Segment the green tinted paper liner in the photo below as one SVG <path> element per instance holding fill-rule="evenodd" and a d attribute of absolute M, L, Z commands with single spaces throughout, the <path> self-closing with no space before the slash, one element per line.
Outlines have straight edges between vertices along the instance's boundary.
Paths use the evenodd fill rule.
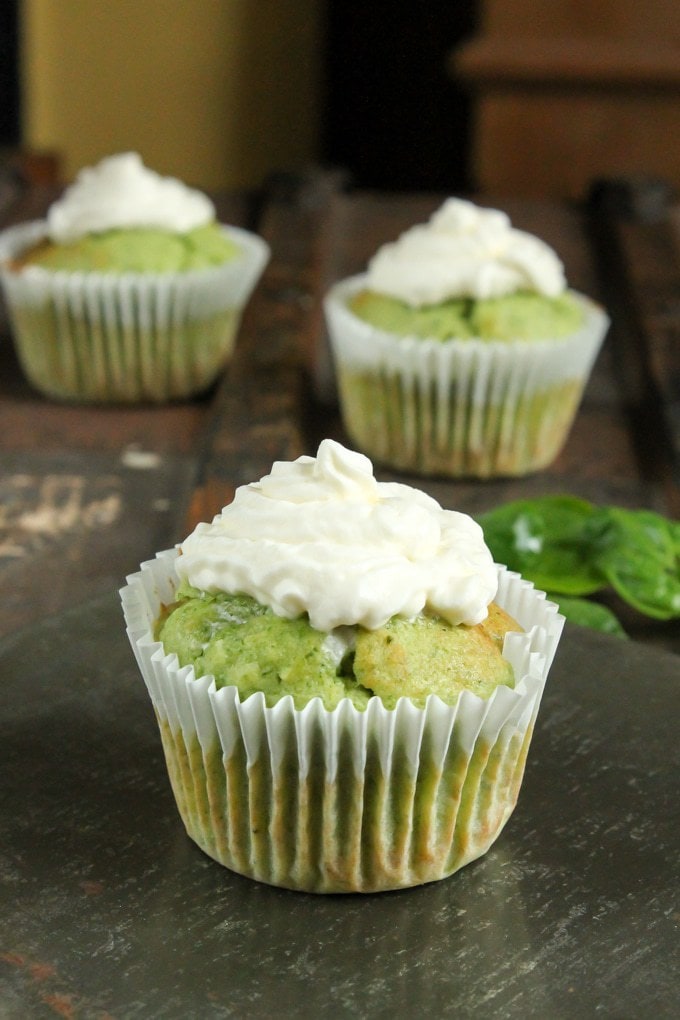
<path fill-rule="evenodd" d="M 219 266 L 172 273 L 136 273 L 114 274 L 50 271 L 36 265 L 15 271 L 10 260 L 45 236 L 45 221 L 37 221 L 10 228 L 0 235 L 0 268 L 17 354 L 27 377 L 35 388 L 53 398 L 83 401 L 159 402 L 191 396 L 208 388 L 231 357 L 242 311 L 269 257 L 268 245 L 255 234 L 233 227 L 223 228 L 239 246 L 239 255 Z"/>
<path fill-rule="evenodd" d="M 499 687 L 487 702 L 466 691 L 452 707 L 432 696 L 421 710 L 404 697 L 392 711 L 374 697 L 362 713 L 345 698 L 333 712 L 325 709 L 318 698 L 299 711 L 288 696 L 269 709 L 260 693 L 241 701 L 235 686 L 217 690 L 211 676 L 195 679 L 192 667 L 183 667 L 152 636 L 162 605 L 174 601 L 176 550 L 167 550 L 129 577 L 121 595 L 129 639 L 156 713 L 172 788 L 187 833 L 206 853 L 230 869 L 266 883 L 311 892 L 371 892 L 411 886 L 443 878 L 486 852 L 500 833 L 516 803 L 537 711 L 564 622 L 555 605 L 518 575 L 499 567 L 499 601 L 527 630 L 507 636 L 504 652 L 515 668 L 516 688 Z"/>
<path fill-rule="evenodd" d="M 346 303 L 350 296 L 367 285 L 364 275 L 344 279 L 329 290 L 324 305 L 338 383 L 340 405 L 345 429 L 353 444 L 378 462 L 418 473 L 466 476 L 522 475 L 546 466 L 554 460 L 566 440 L 588 378 L 610 322 L 605 312 L 587 297 L 575 294 L 584 309 L 584 325 L 576 334 L 552 340 L 501 342 L 470 338 L 443 341 L 397 336 L 373 327 L 352 313 Z"/>

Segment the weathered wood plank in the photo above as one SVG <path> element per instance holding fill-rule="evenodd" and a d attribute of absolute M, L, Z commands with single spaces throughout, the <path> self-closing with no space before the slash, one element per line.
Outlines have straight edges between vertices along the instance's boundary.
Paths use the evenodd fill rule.
<path fill-rule="evenodd" d="M 346 190 L 341 175 L 311 174 L 302 179 L 277 181 L 262 203 L 227 199 L 219 205 L 220 218 L 258 229 L 272 247 L 272 258 L 244 316 L 232 362 L 212 392 L 199 399 L 158 407 L 93 407 L 52 403 L 33 392 L 24 379 L 7 336 L 0 343 L 0 580 L 8 593 L 0 634 L 118 585 L 139 561 L 180 540 L 198 521 L 209 519 L 233 498 L 235 487 L 264 475 L 274 461 L 313 452 L 324 435 L 347 441 L 340 418 L 323 316 L 323 295 L 333 280 L 361 270 L 375 249 L 414 223 L 424 221 L 442 200 L 437 195 L 391 195 Z M 615 325 L 600 354 L 565 449 L 547 470 L 526 478 L 480 481 L 402 476 L 377 466 L 378 476 L 422 486 L 444 505 L 475 514 L 512 499 L 569 491 L 597 503 L 649 507 L 673 515 L 677 493 L 655 431 L 647 435 L 647 424 L 658 420 L 658 406 L 639 400 L 640 367 L 648 350 L 637 343 L 623 303 L 652 294 L 659 252 L 641 262 L 636 286 L 625 294 L 611 285 L 625 266 L 621 246 L 606 252 L 609 275 L 600 273 L 601 237 L 592 243 L 589 218 L 582 210 L 540 202 L 497 203 L 491 197 L 485 204 L 506 208 L 516 224 L 545 238 L 563 257 L 571 285 L 611 304 Z M 640 638 L 668 643 L 665 627 L 652 624 L 633 631 Z M 675 266 L 665 263 L 669 285 L 675 285 Z M 632 389 L 625 368 L 633 362 Z M 660 244 L 653 233 L 646 243 Z"/>
<path fill-rule="evenodd" d="M 603 182 L 593 194 L 591 210 L 591 236 L 606 302 L 610 303 L 614 320 L 612 332 L 617 354 L 611 370 L 618 382 L 622 401 L 627 411 L 629 430 L 637 453 L 640 476 L 650 485 L 650 493 L 661 492 L 661 509 L 674 519 L 680 516 L 680 257 L 676 224 L 678 213 L 669 191 L 658 182 L 625 181 Z"/>
<path fill-rule="evenodd" d="M 310 361 L 309 349 L 317 347 L 321 321 L 321 297 L 325 288 L 328 207 L 341 181 L 335 174 L 314 174 L 301 179 L 283 179 L 273 182 L 259 225 L 259 232 L 271 245 L 272 257 L 244 318 L 233 361 L 217 391 L 206 428 L 199 481 L 187 517 L 188 530 L 201 520 L 209 519 L 231 499 L 235 487 L 264 475 L 274 460 L 291 460 L 307 451 L 303 427 L 306 410 L 306 375 Z"/>

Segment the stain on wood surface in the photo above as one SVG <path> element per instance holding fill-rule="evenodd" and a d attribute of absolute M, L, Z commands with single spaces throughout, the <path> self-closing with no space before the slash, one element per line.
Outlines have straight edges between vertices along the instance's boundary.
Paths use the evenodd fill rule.
<path fill-rule="evenodd" d="M 93 531 L 113 526 L 120 518 L 122 509 L 121 482 L 114 476 L 92 479 L 77 475 L 49 474 L 45 476 L 23 473 L 0 478 L 0 558 L 18 558 L 78 530 Z"/>

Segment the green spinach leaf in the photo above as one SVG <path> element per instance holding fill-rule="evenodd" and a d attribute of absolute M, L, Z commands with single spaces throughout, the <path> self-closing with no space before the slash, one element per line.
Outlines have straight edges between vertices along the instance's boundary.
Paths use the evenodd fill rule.
<path fill-rule="evenodd" d="M 604 606 L 582 597 L 609 589 L 642 614 L 661 620 L 680 618 L 680 522 L 672 521 L 651 510 L 634 510 L 617 507 L 599 507 L 576 497 L 566 495 L 514 501 L 478 517 L 493 557 L 549 593 L 569 619 L 613 633 L 622 633 L 620 623 Z"/>
<path fill-rule="evenodd" d="M 599 538 L 595 564 L 620 597 L 642 613 L 661 620 L 667 620 L 680 616 L 680 524 L 651 511 L 630 511 L 610 507 L 606 527 Z"/>
<path fill-rule="evenodd" d="M 558 604 L 560 611 L 568 621 L 583 626 L 620 637 L 628 638 L 620 622 L 614 613 L 605 606 L 591 599 L 568 597 L 553 593 L 548 593 L 548 598 Z"/>
<path fill-rule="evenodd" d="M 598 536 L 600 511 L 587 501 L 569 496 L 548 496 L 532 500 L 515 501 L 486 513 L 478 519 L 484 531 L 486 541 L 496 561 L 521 574 L 542 589 L 577 596 L 593 593 L 605 587 L 607 583 L 595 561 L 592 540 Z"/>

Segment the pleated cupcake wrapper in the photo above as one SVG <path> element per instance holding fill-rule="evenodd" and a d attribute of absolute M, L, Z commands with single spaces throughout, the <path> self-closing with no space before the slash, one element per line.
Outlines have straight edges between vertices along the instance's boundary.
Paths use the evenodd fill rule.
<path fill-rule="evenodd" d="M 466 691 L 452 707 L 432 695 L 422 710 L 405 697 L 390 711 L 375 697 L 362 713 L 346 698 L 331 712 L 316 698 L 297 711 L 290 696 L 267 708 L 262 693 L 241 701 L 236 687 L 217 688 L 211 676 L 196 679 L 192 667 L 180 667 L 175 656 L 166 654 L 152 632 L 162 606 L 172 602 L 177 582 L 174 570 L 176 550 L 166 550 L 129 577 L 121 596 L 130 642 L 156 712 L 172 787 L 187 833 L 209 855 L 235 871 L 266 883 L 313 892 L 370 892 L 415 885 L 445 877 L 486 851 L 501 831 L 516 802 L 536 714 L 564 622 L 555 605 L 516 574 L 499 567 L 498 600 L 527 630 L 507 636 L 504 653 L 515 667 L 516 688 L 499 687 L 487 702 Z"/>
<path fill-rule="evenodd" d="M 499 342 L 472 338 L 443 341 L 398 336 L 379 330 L 354 315 L 346 305 L 349 298 L 367 285 L 365 275 L 345 279 L 330 289 L 325 300 L 325 311 L 338 378 L 341 409 L 346 430 L 357 446 L 376 460 L 418 472 L 484 476 L 499 474 L 518 475 L 543 467 L 554 459 L 566 439 L 585 385 L 609 325 L 607 314 L 588 298 L 575 293 L 585 312 L 583 328 L 567 337 L 543 341 Z"/>
<path fill-rule="evenodd" d="M 243 309 L 269 257 L 268 245 L 256 235 L 234 227 L 224 228 L 240 247 L 239 256 L 219 266 L 182 272 L 150 274 L 134 273 L 116 274 L 52 271 L 36 266 L 13 270 L 10 260 L 45 237 L 45 223 L 37 221 L 8 229 L 0 235 L 0 270 L 18 356 L 31 383 L 42 392 L 61 399 L 109 401 L 165 400 L 190 396 L 210 386 L 230 357 Z"/>

